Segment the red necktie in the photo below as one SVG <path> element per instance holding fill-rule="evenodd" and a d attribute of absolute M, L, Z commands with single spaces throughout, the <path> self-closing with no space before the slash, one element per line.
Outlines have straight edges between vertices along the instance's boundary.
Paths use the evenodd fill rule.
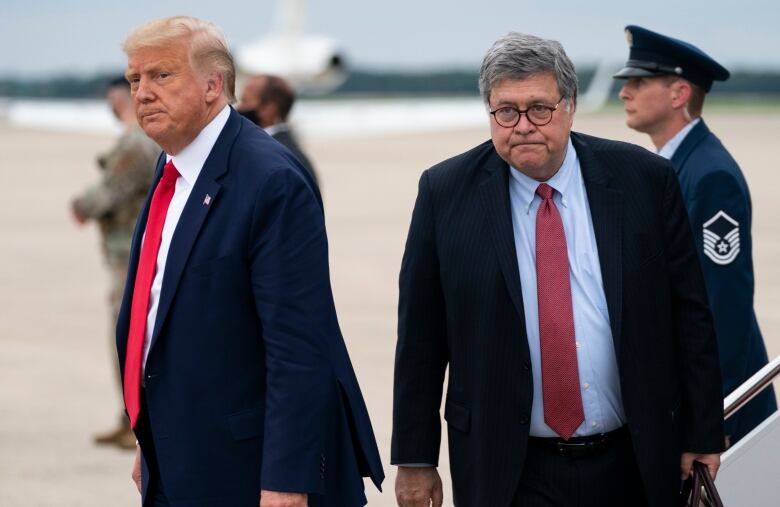
<path fill-rule="evenodd" d="M 135 427 L 140 410 L 140 394 L 142 362 L 151 286 L 154 277 L 163 228 L 169 206 L 175 191 L 175 181 L 180 176 L 172 161 L 168 161 L 164 167 L 163 175 L 156 188 L 152 198 L 136 275 L 132 301 L 124 374 L 124 400 L 130 420 L 131 428 Z"/>
<path fill-rule="evenodd" d="M 565 440 L 569 439 L 583 421 L 584 415 L 580 390 L 571 295 L 567 247 L 563 225 L 559 212 L 552 199 L 554 189 L 543 182 L 535 191 L 543 200 L 538 209 L 536 221 L 536 258 L 539 325 L 541 351 L 544 416 L 545 423 Z"/>

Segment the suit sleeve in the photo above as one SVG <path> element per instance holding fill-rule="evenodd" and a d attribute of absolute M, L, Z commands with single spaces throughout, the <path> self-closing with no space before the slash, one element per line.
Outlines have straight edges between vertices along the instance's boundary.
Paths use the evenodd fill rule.
<path fill-rule="evenodd" d="M 712 453 L 723 451 L 724 437 L 720 371 L 717 346 L 700 265 L 695 249 L 690 225 L 676 176 L 670 167 L 666 176 L 664 206 L 666 211 L 665 238 L 665 248 L 670 280 L 672 316 L 677 347 L 677 366 L 681 383 L 682 396 L 681 405 L 683 426 L 682 447 L 683 452 Z"/>
<path fill-rule="evenodd" d="M 260 488 L 274 491 L 324 493 L 324 483 L 320 468 L 333 409 L 335 383 L 328 351 L 328 333 L 333 332 L 333 302 L 329 278 L 327 243 L 322 210 L 312 190 L 298 173 L 287 167 L 274 171 L 264 183 L 257 197 L 250 234 L 251 281 L 256 307 L 262 326 L 267 368 L 263 455 Z"/>
<path fill-rule="evenodd" d="M 754 282 L 753 277 L 750 226 L 750 200 L 735 178 L 725 171 L 715 171 L 700 180 L 693 193 L 694 198 L 689 209 L 697 250 L 700 256 L 710 304 L 714 320 L 723 377 L 723 395 L 730 393 L 748 376 L 749 333 L 752 328 Z"/>
<path fill-rule="evenodd" d="M 426 171 L 421 179 L 402 264 L 399 283 L 399 316 L 394 378 L 393 425 L 391 464 L 422 463 L 437 465 L 438 461 L 441 433 L 440 408 L 444 375 L 447 363 L 447 344 L 445 303 L 440 278 L 434 226 L 435 221 L 428 176 Z"/>

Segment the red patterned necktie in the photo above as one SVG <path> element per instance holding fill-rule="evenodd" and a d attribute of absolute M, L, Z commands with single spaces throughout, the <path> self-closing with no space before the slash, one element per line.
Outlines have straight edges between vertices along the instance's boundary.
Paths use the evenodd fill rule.
<path fill-rule="evenodd" d="M 163 175 L 156 188 L 152 198 L 136 274 L 132 303 L 124 372 L 124 400 L 130 420 L 131 428 L 135 427 L 140 410 L 140 397 L 142 361 L 151 288 L 155 272 L 163 227 L 169 206 L 175 191 L 175 183 L 179 174 L 172 161 L 168 161 L 164 167 Z"/>
<path fill-rule="evenodd" d="M 561 216 L 552 198 L 554 189 L 543 182 L 535 191 L 542 199 L 536 217 L 536 259 L 539 326 L 541 350 L 544 419 L 547 425 L 567 441 L 584 420 L 584 415 L 580 390 L 572 306 L 567 245 Z"/>

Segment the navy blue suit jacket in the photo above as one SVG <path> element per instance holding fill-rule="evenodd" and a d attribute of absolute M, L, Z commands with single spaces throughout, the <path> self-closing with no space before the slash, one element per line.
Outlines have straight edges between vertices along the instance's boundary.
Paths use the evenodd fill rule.
<path fill-rule="evenodd" d="M 687 135 L 671 159 L 679 178 L 686 207 L 690 218 L 703 271 L 717 336 L 723 381 L 723 395 L 726 396 L 767 363 L 767 354 L 753 308 L 754 286 L 751 227 L 752 219 L 751 200 L 747 184 L 739 167 L 720 141 L 708 128 L 702 119 Z M 766 390 L 726 422 L 726 432 L 734 443 L 777 409 L 773 389 Z"/>
<path fill-rule="evenodd" d="M 370 476 L 378 488 L 384 476 L 369 418 L 338 324 L 329 280 L 328 249 L 320 194 L 310 178 L 290 152 L 233 110 L 205 163 L 176 227 L 166 264 L 157 316 L 144 376 L 146 404 L 162 480 L 172 506 L 257 506 L 261 489 L 310 493 L 310 505 L 353 506 L 366 504 L 362 476 Z M 120 366 L 124 365 L 133 288 L 149 203 L 148 199 L 135 230 L 126 287 L 117 325 L 117 344 Z M 164 160 L 161 156 L 153 189 L 161 175 Z"/>

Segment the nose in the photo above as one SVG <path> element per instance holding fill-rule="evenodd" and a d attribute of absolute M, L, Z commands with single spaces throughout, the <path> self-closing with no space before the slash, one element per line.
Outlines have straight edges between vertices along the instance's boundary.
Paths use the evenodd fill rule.
<path fill-rule="evenodd" d="M 154 96 L 151 86 L 150 80 L 142 76 L 138 81 L 135 87 L 134 94 L 137 101 L 144 103 L 153 100 Z"/>
<path fill-rule="evenodd" d="M 628 92 L 628 82 L 626 82 L 621 88 L 619 92 L 619 98 L 624 101 L 629 99 L 630 97 L 629 93 Z"/>
<path fill-rule="evenodd" d="M 523 113 L 525 114 L 521 114 L 518 123 L 515 125 L 514 130 L 515 132 L 521 135 L 526 135 L 534 131 L 537 127 L 527 118 L 527 114 Z"/>

